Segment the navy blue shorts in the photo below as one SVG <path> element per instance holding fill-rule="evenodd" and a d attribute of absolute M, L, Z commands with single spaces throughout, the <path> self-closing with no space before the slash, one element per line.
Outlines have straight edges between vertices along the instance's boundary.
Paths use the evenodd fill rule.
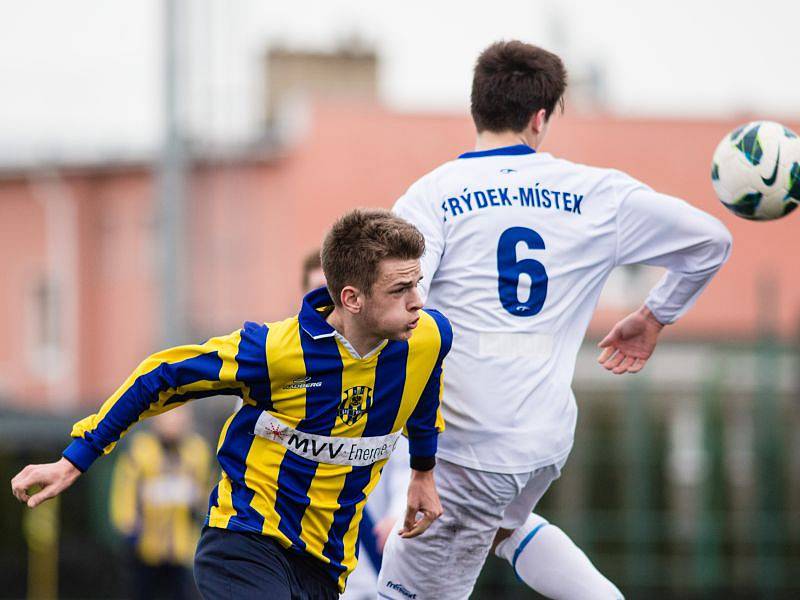
<path fill-rule="evenodd" d="M 311 556 L 305 557 L 286 550 L 278 542 L 267 536 L 256 533 L 239 532 L 204 526 L 197 548 L 194 565 L 195 580 L 203 598 L 208 600 L 264 598 L 271 600 L 332 600 L 340 597 L 336 584 L 324 570 L 324 564 Z"/>

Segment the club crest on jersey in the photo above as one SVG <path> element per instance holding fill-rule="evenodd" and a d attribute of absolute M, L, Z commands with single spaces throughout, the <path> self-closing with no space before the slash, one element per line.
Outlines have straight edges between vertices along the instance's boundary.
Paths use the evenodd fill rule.
<path fill-rule="evenodd" d="M 365 386 L 355 386 L 343 392 L 342 397 L 338 410 L 338 417 L 346 424 L 351 425 L 357 422 L 371 407 L 373 403 L 372 388 Z"/>

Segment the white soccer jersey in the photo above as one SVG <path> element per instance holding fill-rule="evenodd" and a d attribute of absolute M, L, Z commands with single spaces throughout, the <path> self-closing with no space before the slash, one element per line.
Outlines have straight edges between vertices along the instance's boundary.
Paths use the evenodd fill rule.
<path fill-rule="evenodd" d="M 425 236 L 427 248 L 421 262 L 428 305 L 445 313 L 453 324 L 454 342 L 444 368 L 443 414 L 447 426 L 439 441 L 439 457 L 472 468 L 503 473 L 525 472 L 560 461 L 571 450 L 577 413 L 571 386 L 576 356 L 603 286 L 614 266 L 637 263 L 666 267 L 667 272 L 645 301 L 660 322 L 670 323 L 686 311 L 725 261 L 732 245 L 729 232 L 718 220 L 678 199 L 661 194 L 621 172 L 576 164 L 521 145 L 465 154 L 419 179 L 395 205 L 394 212 L 415 224 Z"/>

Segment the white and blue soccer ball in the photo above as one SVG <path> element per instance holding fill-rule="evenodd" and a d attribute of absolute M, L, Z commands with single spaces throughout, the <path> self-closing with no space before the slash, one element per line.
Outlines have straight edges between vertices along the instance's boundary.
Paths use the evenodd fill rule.
<path fill-rule="evenodd" d="M 771 220 L 780 218 L 795 210 L 800 202 L 800 138 L 792 131 L 778 123 L 769 121 L 754 121 L 739 127 L 724 137 L 715 150 L 713 157 L 711 176 L 713 186 L 720 201 L 737 216 L 753 220 Z"/>

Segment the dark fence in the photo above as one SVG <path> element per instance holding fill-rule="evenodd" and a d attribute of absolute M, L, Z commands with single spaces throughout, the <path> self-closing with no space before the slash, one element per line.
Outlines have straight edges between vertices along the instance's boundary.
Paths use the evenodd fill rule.
<path fill-rule="evenodd" d="M 672 353 L 662 348 L 659 360 L 669 373 L 612 379 L 614 386 L 598 386 L 577 376 L 576 394 L 581 409 L 575 447 L 562 476 L 536 510 L 567 532 L 595 563 L 630 598 L 800 598 L 800 401 L 797 390 L 797 351 L 765 342 L 754 346 L 705 344 L 701 350 L 703 364 L 682 366 L 681 361 L 696 355 L 679 347 Z M 125 576 L 119 541 L 111 531 L 107 517 L 107 491 L 111 460 L 103 459 L 61 501 L 58 513 L 57 593 L 60 598 L 123 598 Z M 6 482 L 24 463 L 54 460 L 66 442 L 71 418 L 47 419 L 38 415 L 3 415 L 0 438 L 0 475 Z M 31 532 L 23 519 L 24 509 L 7 493 L 0 495 L 0 598 L 26 597 L 30 555 L 47 535 L 47 526 Z M 473 598 L 529 598 L 537 596 L 518 582 L 508 564 L 490 556 Z M 201 402 L 199 422 L 211 437 L 218 429 L 230 402 L 207 400 Z M 678 374 L 692 371 L 685 381 Z"/>

